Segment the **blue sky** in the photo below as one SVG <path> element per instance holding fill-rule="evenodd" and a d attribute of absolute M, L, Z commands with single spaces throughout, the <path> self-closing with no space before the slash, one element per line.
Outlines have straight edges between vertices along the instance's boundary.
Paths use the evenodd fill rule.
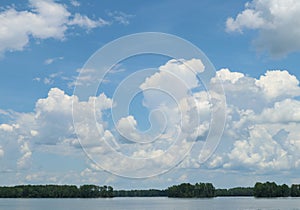
<path fill-rule="evenodd" d="M 286 1 L 277 0 L 227 1 L 214 0 L 162 1 L 108 1 L 43 0 L 6 1 L 0 2 L 0 167 L 0 185 L 59 183 L 74 184 L 90 183 L 111 185 L 117 188 L 162 188 L 181 182 L 213 182 L 217 187 L 252 186 L 257 181 L 273 180 L 283 184 L 299 183 L 300 157 L 300 123 L 299 81 L 300 75 L 298 68 L 300 52 L 299 29 L 300 6 L 298 0 Z M 189 41 L 204 52 L 216 69 L 216 75 L 210 82 L 211 91 L 205 92 L 194 76 L 201 75 L 203 60 L 197 58 L 176 62 L 171 58 L 155 55 L 134 56 L 118 63 L 105 78 L 105 82 L 97 90 L 96 100 L 98 135 L 91 132 L 92 128 L 73 125 L 72 106 L 78 118 L 87 120 L 90 113 L 86 110 L 92 105 L 92 100 L 84 103 L 74 91 L 75 84 L 79 88 L 81 82 L 87 86 L 96 82 L 95 69 L 89 68 L 88 58 L 106 44 L 123 36 L 142 32 L 160 32 L 175 35 Z M 208 136 L 214 104 L 217 83 L 215 78 L 222 81 L 227 103 L 224 131 L 217 149 L 203 164 L 199 158 L 199 152 L 203 146 L 203 140 Z M 155 71 L 146 71 L 144 79 L 137 87 L 141 92 L 133 99 L 128 115 L 113 122 L 110 110 L 115 106 L 114 93 L 126 78 L 146 68 L 155 68 Z M 150 171 L 159 171 L 164 166 L 169 167 L 166 152 L 177 132 L 181 133 L 186 144 L 174 146 L 190 147 L 189 139 L 194 139 L 195 146 L 184 160 L 166 173 L 149 178 L 135 179 L 114 175 L 119 174 L 132 177 L 136 174 L 151 175 Z M 119 145 L 118 152 L 139 160 L 135 164 L 117 159 L 101 144 L 94 143 L 99 138 Z M 136 142 L 150 139 L 165 126 L 163 135 L 149 145 L 136 146 L 130 139 Z M 173 94 L 173 98 L 146 91 L 150 87 L 162 87 Z M 182 116 L 191 121 L 182 123 L 179 131 L 172 128 L 180 120 L 174 106 L 180 104 Z M 179 78 L 191 88 L 192 92 L 182 97 Z M 162 162 L 142 162 L 143 158 L 158 156 Z M 195 126 L 191 112 L 196 110 L 200 117 Z M 147 116 L 157 108 L 165 114 L 154 113 L 149 123 Z M 191 74 L 184 65 L 192 66 L 197 74 Z M 154 133 L 146 132 L 152 121 Z M 175 162 L 182 159 L 169 153 Z M 185 103 L 192 97 L 197 103 Z M 88 155 L 93 156 L 94 161 L 89 160 Z M 183 155 L 179 147 L 178 156 Z M 96 123 L 91 120 L 86 125 Z M 184 123 L 190 128 L 185 130 Z M 199 134 L 194 134 L 195 128 Z"/>

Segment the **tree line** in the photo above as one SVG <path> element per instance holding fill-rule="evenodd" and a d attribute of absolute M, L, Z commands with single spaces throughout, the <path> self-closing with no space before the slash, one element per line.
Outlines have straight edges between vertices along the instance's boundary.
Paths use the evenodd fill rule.
<path fill-rule="evenodd" d="M 263 183 L 257 182 L 254 187 L 254 196 L 257 197 L 300 197 L 300 185 L 294 184 L 289 187 L 289 186 L 285 184 L 281 185 L 278 185 L 274 182 L 269 182 Z"/>
<path fill-rule="evenodd" d="M 0 187 L 0 198 L 84 198 L 113 197 L 113 188 L 110 186 L 83 185 L 79 187 L 72 185 L 18 185 L 20 186 L 6 187 Z"/>
<path fill-rule="evenodd" d="M 168 197 L 172 197 L 189 198 L 199 198 L 214 197 L 215 195 L 215 187 L 210 183 L 196 183 L 195 185 L 188 183 L 181 183 L 183 184 L 173 186 L 168 188 L 167 193 Z"/>
<path fill-rule="evenodd" d="M 236 188 L 224 189 L 216 189 L 215 192 L 215 197 L 236 196 L 253 196 L 254 194 L 254 188 L 252 187 L 234 187 Z"/>
<path fill-rule="evenodd" d="M 114 194 L 114 197 L 164 197 L 168 196 L 167 191 L 167 190 L 150 189 L 148 190 L 115 190 L 113 194 Z"/>
<path fill-rule="evenodd" d="M 100 198 L 123 197 L 164 197 L 187 198 L 207 198 L 225 196 L 244 196 L 267 197 L 286 197 L 290 196 L 295 197 L 300 197 L 300 184 L 293 184 L 290 188 L 287 184 L 278 185 L 274 182 L 269 182 L 263 183 L 257 182 L 254 187 L 239 187 L 227 189 L 216 189 L 212 183 L 195 183 L 197 184 L 183 183 L 178 185 L 174 185 L 164 190 L 153 189 L 145 190 L 114 190 L 112 186 L 83 185 L 79 187 L 75 185 L 21 185 L 9 187 L 7 186 L 0 187 L 0 198 Z"/>

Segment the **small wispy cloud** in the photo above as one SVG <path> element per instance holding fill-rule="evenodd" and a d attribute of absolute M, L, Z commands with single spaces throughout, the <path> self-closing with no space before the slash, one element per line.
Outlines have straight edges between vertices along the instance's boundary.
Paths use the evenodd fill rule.
<path fill-rule="evenodd" d="M 71 0 L 70 2 L 72 6 L 77 7 L 79 7 L 81 5 L 80 2 L 79 2 L 75 0 Z"/>
<path fill-rule="evenodd" d="M 54 84 L 56 79 L 65 80 L 63 76 L 63 72 L 55 72 L 57 73 L 53 73 L 43 78 L 39 77 L 36 77 L 32 80 L 38 82 L 42 82 L 46 85 L 50 85 Z"/>
<path fill-rule="evenodd" d="M 130 19 L 134 17 L 134 15 L 123 13 L 125 12 L 119 11 L 108 11 L 107 14 L 109 16 L 113 19 L 113 21 L 123 25 L 129 25 L 130 23 Z"/>
<path fill-rule="evenodd" d="M 82 15 L 78 13 L 77 12 L 74 16 L 74 18 L 67 24 L 70 25 L 77 25 L 83 28 L 92 29 L 97 27 L 101 27 L 112 24 L 110 22 L 105 20 L 101 18 L 98 18 L 98 20 L 93 20 L 86 16 L 87 15 Z"/>
<path fill-rule="evenodd" d="M 40 82 L 41 80 L 41 78 L 39 77 L 35 77 L 33 80 L 33 81 Z"/>
<path fill-rule="evenodd" d="M 43 82 L 45 83 L 43 84 L 50 85 L 54 83 L 56 78 L 60 78 L 63 73 L 64 72 L 55 72 L 57 73 L 53 73 L 49 75 L 50 76 L 44 78 Z"/>
<path fill-rule="evenodd" d="M 116 65 L 112 67 L 108 73 L 110 74 L 114 74 L 119 73 L 126 71 L 126 69 L 120 64 L 116 64 Z"/>
<path fill-rule="evenodd" d="M 45 66 L 46 65 L 49 65 L 59 60 L 63 60 L 65 58 L 61 56 L 59 57 L 49 58 L 44 61 Z"/>
<path fill-rule="evenodd" d="M 44 78 L 43 83 L 47 85 L 50 85 L 54 83 L 54 81 L 52 79 L 48 78 Z"/>
<path fill-rule="evenodd" d="M 96 75 L 97 71 L 95 69 L 85 68 L 81 68 L 76 70 L 77 73 L 81 73 L 77 76 L 73 76 L 71 80 L 68 84 L 68 87 L 71 88 L 75 87 L 76 86 L 84 86 L 82 85 L 88 86 L 93 83 L 97 81 L 97 77 Z"/>

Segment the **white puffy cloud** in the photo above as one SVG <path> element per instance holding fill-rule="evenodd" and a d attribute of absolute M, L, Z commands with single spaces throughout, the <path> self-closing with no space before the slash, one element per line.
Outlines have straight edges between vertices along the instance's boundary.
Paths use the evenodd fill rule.
<path fill-rule="evenodd" d="M 97 97 L 92 97 L 86 102 L 80 102 L 76 96 L 69 96 L 63 91 L 57 88 L 51 88 L 47 97 L 37 100 L 34 112 L 30 113 L 13 113 L 12 118 L 13 124 L 0 124 L 0 137 L 1 157 L 0 162 L 3 162 L 2 167 L 3 170 L 12 170 L 27 169 L 31 167 L 32 161 L 32 155 L 33 151 L 37 151 L 45 153 L 54 153 L 58 155 L 77 155 L 80 145 L 75 132 L 73 124 L 72 111 L 79 112 L 82 117 L 89 114 L 91 109 L 96 108 L 96 115 L 94 115 L 89 119 L 93 123 L 96 116 L 100 127 L 101 125 L 104 129 L 102 118 L 102 111 L 112 106 L 112 101 L 103 94 L 101 94 Z M 104 130 L 105 136 L 109 137 L 108 131 Z M 77 104 L 76 109 L 73 108 L 74 103 Z M 78 135 L 83 135 L 79 131 Z M 94 139 L 90 139 L 91 143 Z"/>
<path fill-rule="evenodd" d="M 30 10 L 17 11 L 15 8 L 11 7 L 4 11 L 0 12 L 0 52 L 2 53 L 6 51 L 18 51 L 23 50 L 25 46 L 29 43 L 31 37 L 39 39 L 45 39 L 52 38 L 61 40 L 65 38 L 65 33 L 68 29 L 70 25 L 75 25 L 89 29 L 104 26 L 108 24 L 104 19 L 92 20 L 86 16 L 77 13 L 73 15 L 68 11 L 65 5 L 56 2 L 52 0 L 30 0 L 29 2 Z"/>
<path fill-rule="evenodd" d="M 237 72 L 232 72 L 227 69 L 222 69 L 217 72 L 216 76 L 222 80 L 222 84 L 226 97 L 228 107 L 233 106 L 237 107 L 241 109 L 250 109 L 255 108 L 255 110 L 263 107 L 266 100 L 264 96 L 262 96 L 260 89 L 255 83 L 256 82 L 255 78 L 247 77 L 247 76 Z M 213 87 L 216 81 L 213 77 L 212 82 Z M 257 101 L 261 101 L 258 105 Z"/>
<path fill-rule="evenodd" d="M 224 135 L 220 145 L 220 150 L 215 153 L 205 165 L 210 170 L 217 168 L 233 171 L 248 171 L 259 174 L 274 172 L 279 174 L 283 169 L 292 171 L 299 170 L 300 162 L 299 110 L 300 104 L 297 98 L 299 91 L 299 83 L 297 78 L 286 71 L 271 70 L 257 79 L 238 72 L 232 72 L 228 69 L 222 69 L 215 74 L 223 81 L 223 85 L 227 98 L 227 123 Z M 99 119 L 98 132 L 103 138 L 101 143 L 93 141 L 97 138 L 92 131 L 88 130 L 89 126 L 81 126 L 82 130 L 77 131 L 80 137 L 84 138 L 90 154 L 98 155 L 104 168 L 108 169 L 117 167 L 116 173 L 124 173 L 130 176 L 136 176 L 136 168 L 141 175 L 150 170 L 165 166 L 171 166 L 174 161 L 178 161 L 194 143 L 194 146 L 189 156 L 180 164 L 179 168 L 201 168 L 199 153 L 201 150 L 210 125 L 211 110 L 214 105 L 210 102 L 211 93 L 203 91 L 197 91 L 190 95 L 174 92 L 177 98 L 176 104 L 170 103 L 164 107 L 166 96 L 157 100 L 156 96 L 146 91 L 147 87 L 160 88 L 170 90 L 179 83 L 168 83 L 167 80 L 177 81 L 178 77 L 189 82 L 189 87 L 193 88 L 199 85 L 194 77 L 195 73 L 185 73 L 180 63 L 176 63 L 172 61 L 163 66 L 162 70 L 146 79 L 141 87 L 145 100 L 152 102 L 144 104 L 150 109 L 157 108 L 164 113 L 167 121 L 166 129 L 163 135 L 149 145 L 142 145 L 119 141 L 119 137 L 112 128 L 106 127 L 100 112 Z M 40 110 L 44 117 L 47 112 L 51 115 L 58 111 L 68 112 L 62 108 L 54 107 L 69 107 L 70 97 L 58 89 L 50 91 L 48 97 L 37 102 L 36 113 Z M 146 139 L 137 128 L 138 123 L 134 117 L 130 115 L 119 120 L 117 127 L 132 138 L 142 141 Z M 140 160 L 134 161 L 124 158 L 120 160 L 112 153 L 103 146 L 104 142 L 111 144 L 117 143 L 116 151 Z M 103 110 L 112 106 L 112 101 L 103 94 L 97 97 L 99 110 Z M 93 105 L 93 98 L 86 102 L 79 102 L 76 111 L 84 116 L 90 113 L 86 110 Z M 90 165 L 91 169 L 85 170 L 84 174 L 90 174 L 91 180 L 96 176 L 95 171 L 99 171 L 99 165 Z M 173 145 L 172 140 L 178 133 L 182 133 L 181 139 L 184 143 L 180 145 Z M 178 120 L 183 120 L 180 129 L 170 129 L 177 125 Z M 153 162 L 143 163 L 143 158 L 153 158 Z M 38 132 L 37 136 L 41 134 L 42 129 L 30 128 Z M 174 150 L 170 153 L 165 151 L 172 145 Z M 213 86 L 217 81 L 212 78 L 211 85 Z M 188 138 L 199 139 L 193 143 Z M 165 74 L 172 70 L 172 76 Z M 195 115 L 199 114 L 200 120 Z M 60 126 L 66 127 L 67 123 Z M 53 126 L 52 130 L 57 130 Z"/>
<path fill-rule="evenodd" d="M 115 122 L 118 133 L 112 128 L 106 130 L 102 126 L 98 127 L 98 132 L 103 138 L 99 141 L 85 148 L 95 161 L 100 163 L 106 170 L 127 176 L 142 177 L 154 171 L 162 172 L 180 161 L 189 150 L 193 143 L 192 139 L 196 139 L 200 134 L 204 139 L 210 123 L 204 123 L 205 119 L 209 121 L 209 115 L 205 112 L 211 108 L 208 95 L 203 92 L 194 95 L 188 94 L 190 90 L 199 86 L 198 73 L 204 72 L 204 67 L 201 61 L 196 59 L 178 61 L 172 60 L 159 68 L 159 72 L 155 73 L 147 78 L 140 86 L 144 97 L 144 104 L 148 109 L 150 114 L 149 119 L 153 126 L 148 130 L 143 132 L 138 129 L 138 122 L 133 115 L 123 116 Z M 79 125 L 77 131 L 84 142 L 88 142 L 92 139 L 99 139 L 93 130 L 92 126 L 83 126 Z M 79 78 L 92 74 L 95 70 L 84 69 Z M 199 121 L 198 112 L 203 114 L 203 124 L 198 126 L 197 122 Z M 116 104 L 116 106 L 124 106 L 124 104 Z M 107 146 L 115 146 L 113 150 Z M 169 150 L 170 146 L 173 149 Z"/>
<path fill-rule="evenodd" d="M 21 157 L 18 159 L 17 164 L 17 168 L 20 169 L 26 169 L 26 168 L 30 167 L 30 161 L 32 154 L 32 152 L 29 145 L 29 142 L 25 141 L 24 140 L 23 136 L 21 136 L 18 140 L 20 143 L 20 149 Z"/>
<path fill-rule="evenodd" d="M 72 112 L 78 113 L 83 118 L 90 115 L 92 110 L 96 109 L 96 116 L 92 113 L 93 114 L 90 118 L 91 123 L 94 123 L 94 118 L 97 117 L 98 122 L 101 123 L 102 121 L 102 111 L 112 106 L 112 101 L 103 94 L 101 94 L 97 97 L 92 97 L 86 102 L 84 101 L 80 102 L 76 96 L 70 96 L 66 94 L 61 90 L 57 88 L 53 88 L 48 92 L 48 97 L 43 99 L 39 99 L 36 104 L 35 113 L 35 123 L 37 126 L 35 129 L 37 135 L 35 135 L 35 141 L 44 144 L 57 144 L 63 142 L 67 139 L 73 139 L 75 134 L 73 125 L 73 121 Z M 84 135 L 85 132 L 89 133 L 88 131 L 77 133 L 79 135 Z M 86 126 L 83 128 L 88 129 Z M 57 132 L 52 132 L 55 130 Z M 98 126 L 102 126 L 101 124 Z M 73 141 L 69 142 L 72 143 Z"/>
<path fill-rule="evenodd" d="M 299 149 L 296 145 L 291 143 L 289 136 L 290 132 L 295 132 L 288 129 L 289 126 L 282 126 L 282 125 L 274 127 L 274 126 L 267 124 L 258 124 L 248 128 L 249 134 L 244 140 L 238 140 L 234 142 L 234 146 L 230 153 L 226 156 L 229 158 L 228 162 L 224 164 L 224 168 L 233 168 L 235 169 L 242 168 L 245 170 L 255 171 L 261 173 L 273 171 L 288 170 L 298 169 L 297 161 L 299 157 Z M 282 136 L 278 135 L 283 131 L 284 127 L 290 131 L 285 131 L 287 135 Z"/>
<path fill-rule="evenodd" d="M 245 76 L 244 74 L 237 72 L 230 72 L 230 70 L 228 69 L 222 69 L 218 71 L 217 71 L 216 75 L 218 79 L 219 78 L 223 82 L 228 81 L 232 83 L 233 84 L 235 84 L 237 81 Z M 212 81 L 215 82 L 216 78 L 213 78 Z"/>
<path fill-rule="evenodd" d="M 297 96 L 299 96 L 299 82 L 297 78 L 286 71 L 272 70 L 268 71 L 258 79 L 225 70 L 221 70 L 217 73 L 223 80 L 223 85 L 227 98 L 227 124 L 220 147 L 220 151 L 209 160 L 206 164 L 208 168 L 220 168 L 241 171 L 251 171 L 259 174 L 272 172 L 276 173 L 282 170 L 299 170 L 299 146 L 300 138 L 298 131 L 300 125 L 299 122 L 300 105 Z"/>
<path fill-rule="evenodd" d="M 192 89 L 200 86 L 199 73 L 203 72 L 206 69 L 201 60 L 197 59 L 183 60 L 176 60 L 172 59 L 165 64 L 159 67 L 159 71 L 146 79 L 139 87 L 143 90 L 144 100 L 144 105 L 150 109 L 159 109 L 164 115 L 166 122 L 166 133 L 176 133 L 180 135 L 184 133 L 188 137 L 198 138 L 197 132 L 204 134 L 207 128 L 204 123 L 205 120 L 211 120 L 206 117 L 210 114 L 212 105 L 207 93 L 204 91 L 200 91 L 192 94 Z M 198 125 L 201 117 L 201 122 L 199 126 Z M 155 88 L 155 92 L 151 90 Z"/>
<path fill-rule="evenodd" d="M 0 40 L 0 51 L 4 51 L 9 50 L 13 51 L 16 50 L 22 50 L 26 46 L 29 41 L 29 36 L 31 35 L 34 37 L 43 39 L 50 38 L 62 39 L 67 28 L 65 24 L 68 20 L 70 14 L 63 5 L 49 1 L 37 1 L 33 0 L 29 2 L 31 3 L 32 11 L 16 11 L 13 7 L 0 13 Z"/>
<path fill-rule="evenodd" d="M 121 118 L 117 123 L 117 128 L 121 135 L 122 135 L 128 139 L 129 140 L 135 141 L 137 142 L 143 138 L 138 132 L 136 126 L 137 126 L 137 122 L 134 117 L 134 116 L 129 115 L 131 116 L 124 117 L 126 118 Z"/>
<path fill-rule="evenodd" d="M 0 129 L 4 131 L 11 132 L 13 131 L 13 126 L 12 126 L 8 124 L 0 124 Z"/>
<path fill-rule="evenodd" d="M 260 122 L 281 123 L 289 123 L 294 122 L 299 123 L 300 121 L 300 101 L 296 100 L 289 99 L 285 99 L 285 100 L 277 102 L 273 105 L 275 106 L 271 108 L 265 108 L 262 113 L 258 116 L 257 117 L 257 121 Z"/>
<path fill-rule="evenodd" d="M 244 11 L 237 15 L 236 19 L 230 18 L 229 17 L 226 23 L 227 31 L 237 31 L 242 32 L 242 29 L 245 28 L 253 29 L 257 29 L 264 26 L 266 24 L 264 19 L 259 12 L 256 11 L 251 9 L 245 9 Z"/>
<path fill-rule="evenodd" d="M 270 70 L 268 71 L 257 79 L 247 76 L 237 72 L 232 72 L 227 69 L 222 69 L 217 72 L 217 76 L 223 81 L 223 85 L 227 100 L 231 103 L 227 104 L 230 106 L 233 105 L 241 109 L 251 109 L 255 111 L 260 111 L 268 105 L 268 103 L 293 97 L 299 96 L 300 94 L 299 80 L 296 77 L 285 70 Z M 212 78 L 212 83 L 216 82 Z"/>
<path fill-rule="evenodd" d="M 38 134 L 35 137 L 37 143 L 46 144 L 55 144 L 62 141 L 67 138 L 71 136 L 73 131 L 72 114 L 72 102 L 74 97 L 66 95 L 63 91 L 57 88 L 53 88 L 48 92 L 48 97 L 43 99 L 39 99 L 36 103 L 34 118 L 34 123 L 36 124 L 35 129 Z M 54 129 L 57 132 L 53 132 Z"/>
<path fill-rule="evenodd" d="M 173 95 L 177 95 L 183 91 L 180 91 L 181 88 L 184 90 L 194 88 L 199 86 L 199 79 L 197 78 L 197 74 L 203 72 L 205 68 L 201 60 L 197 59 L 185 60 L 177 60 L 173 59 L 169 61 L 164 65 L 159 67 L 159 72 L 146 79 L 146 81 L 139 87 L 143 90 L 152 87 L 156 88 L 160 88 L 169 92 Z M 185 88 L 180 87 L 177 88 L 173 86 L 176 82 L 180 86 L 185 86 Z M 171 90 L 175 88 L 175 90 Z"/>
<path fill-rule="evenodd" d="M 229 167 L 242 167 L 247 169 L 245 170 L 281 170 L 290 168 L 290 164 L 287 156 L 287 152 L 275 141 L 269 131 L 265 128 L 261 126 L 255 126 L 249 129 L 249 138 L 246 140 L 239 140 L 234 143 L 234 147 L 232 151 L 228 155 L 229 159 L 229 163 L 223 165 L 225 168 Z"/>
<path fill-rule="evenodd" d="M 289 0 L 285 1 L 279 0 L 253 0 L 245 4 L 245 10 L 241 12 L 234 18 L 231 17 L 227 19 L 226 26 L 226 30 L 229 32 L 235 31 L 242 32 L 246 29 L 258 30 L 259 34 L 257 39 L 254 42 L 258 50 L 264 50 L 269 51 L 272 56 L 281 56 L 294 51 L 299 51 L 300 47 L 300 42 L 298 38 L 300 35 L 298 28 L 300 27 L 300 3 L 296 0 Z"/>
<path fill-rule="evenodd" d="M 261 88 L 262 88 L 264 94 L 268 99 L 272 99 L 284 96 L 299 96 L 300 94 L 299 80 L 293 75 L 289 74 L 289 72 L 285 71 L 274 70 L 272 71 L 267 71 L 265 75 L 260 76 L 259 80 L 256 81 L 256 85 Z"/>
<path fill-rule="evenodd" d="M 193 125 L 185 126 L 193 121 L 188 115 L 196 114 L 194 117 L 197 117 L 196 101 L 191 94 L 192 89 L 200 86 L 200 79 L 197 77 L 199 73 L 203 72 L 205 68 L 201 60 L 197 59 L 185 60 L 176 60 L 172 59 L 165 64 L 159 67 L 159 71 L 146 78 L 144 82 L 140 85 L 140 89 L 143 91 L 144 99 L 143 103 L 148 109 L 152 110 L 159 109 L 164 115 L 165 119 L 167 122 L 167 128 L 174 128 L 169 132 L 173 133 L 176 126 L 183 122 L 186 123 L 180 128 L 186 127 L 193 128 Z"/>

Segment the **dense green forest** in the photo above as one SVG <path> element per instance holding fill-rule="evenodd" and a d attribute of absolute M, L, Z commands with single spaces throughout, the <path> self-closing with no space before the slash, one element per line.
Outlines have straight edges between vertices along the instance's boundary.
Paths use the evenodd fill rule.
<path fill-rule="evenodd" d="M 295 197 L 300 197 L 300 185 L 297 185 L 293 184 L 289 189 L 289 186 L 285 184 L 282 185 L 278 185 L 274 182 L 269 182 L 263 183 L 257 182 L 254 187 L 254 196 L 257 197 L 290 197 L 288 196 Z"/>
<path fill-rule="evenodd" d="M 79 187 L 75 185 L 22 185 L 9 187 L 7 186 L 0 187 L 0 198 L 100 198 L 123 197 L 160 197 L 195 198 L 204 198 L 226 196 L 244 196 L 267 197 L 300 197 L 300 185 L 293 184 L 290 188 L 287 184 L 278 185 L 274 182 L 269 182 L 263 183 L 257 182 L 254 187 L 239 187 L 228 189 L 217 189 L 210 183 L 199 183 L 193 184 L 187 183 L 183 183 L 179 185 L 174 185 L 164 190 L 153 189 L 145 190 L 114 190 L 111 186 L 83 185 Z"/>
<path fill-rule="evenodd" d="M 236 188 L 226 189 L 216 189 L 215 194 L 216 197 L 227 196 L 253 196 L 254 194 L 254 189 L 251 187 L 234 187 Z"/>
<path fill-rule="evenodd" d="M 113 187 L 109 186 L 83 185 L 78 188 L 77 186 L 73 185 L 18 185 L 20 186 L 8 187 L 0 187 L 0 197 L 3 198 L 87 198 L 108 197 L 113 197 Z"/>
<path fill-rule="evenodd" d="M 197 183 L 194 185 L 193 185 L 189 183 L 181 183 L 183 184 L 173 186 L 168 188 L 167 192 L 167 196 L 170 197 L 192 198 L 196 198 L 213 197 L 215 196 L 215 190 L 214 186 L 210 183 Z"/>
<path fill-rule="evenodd" d="M 167 190 L 150 189 L 148 190 L 115 190 L 113 194 L 115 198 L 116 197 L 164 197 L 168 196 L 167 191 Z"/>

